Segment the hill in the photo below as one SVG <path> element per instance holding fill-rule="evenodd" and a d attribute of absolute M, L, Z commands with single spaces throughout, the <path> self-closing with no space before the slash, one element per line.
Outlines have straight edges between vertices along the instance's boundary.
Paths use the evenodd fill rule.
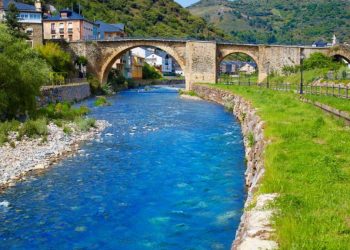
<path fill-rule="evenodd" d="M 133 36 L 148 37 L 171 37 L 182 38 L 191 37 L 201 39 L 211 38 L 226 39 L 230 39 L 221 31 L 211 26 L 202 18 L 193 15 L 187 10 L 172 0 L 45 0 L 44 3 L 54 5 L 58 10 L 62 8 L 72 8 L 78 12 L 80 2 L 81 8 L 81 13 L 87 18 L 91 20 L 100 20 L 111 23 L 125 23 L 129 34 Z M 24 2 L 33 3 L 35 0 L 24 0 Z"/>
<path fill-rule="evenodd" d="M 235 41 L 239 42 L 254 43 L 270 43 L 293 44 L 309 44 L 317 40 L 321 40 L 330 41 L 334 33 L 342 42 L 350 41 L 350 1 L 346 0 L 306 0 L 302 1 L 288 0 L 202 0 L 188 8 L 193 14 L 202 17 L 233 36 Z"/>

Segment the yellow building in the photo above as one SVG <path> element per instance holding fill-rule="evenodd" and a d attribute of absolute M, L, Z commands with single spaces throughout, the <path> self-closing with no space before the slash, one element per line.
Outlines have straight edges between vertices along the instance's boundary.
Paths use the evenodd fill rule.
<path fill-rule="evenodd" d="M 132 63 L 131 72 L 133 80 L 134 79 L 141 79 L 143 78 L 143 74 L 142 72 L 144 64 L 145 58 L 142 57 L 137 55 L 132 55 L 131 61 Z"/>

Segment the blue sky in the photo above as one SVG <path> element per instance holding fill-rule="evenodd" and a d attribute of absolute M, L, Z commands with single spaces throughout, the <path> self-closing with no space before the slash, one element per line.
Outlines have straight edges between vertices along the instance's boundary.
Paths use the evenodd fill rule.
<path fill-rule="evenodd" d="M 179 3 L 183 6 L 186 7 L 190 5 L 199 1 L 200 0 L 174 0 Z"/>

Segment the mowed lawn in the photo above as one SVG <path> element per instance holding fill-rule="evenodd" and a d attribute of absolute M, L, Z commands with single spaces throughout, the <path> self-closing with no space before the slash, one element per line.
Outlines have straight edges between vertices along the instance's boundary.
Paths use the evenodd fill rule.
<path fill-rule="evenodd" d="M 228 90 L 249 100 L 258 111 L 259 116 L 265 121 L 265 137 L 271 142 L 267 148 L 265 155 L 266 174 L 262 182 L 260 193 L 277 193 L 281 194 L 276 204 L 279 212 L 274 221 L 274 226 L 277 230 L 277 239 L 281 249 L 335 249 L 339 250 L 350 249 L 350 128 L 344 122 L 325 113 L 311 104 L 301 102 L 298 95 L 291 93 L 286 93 L 255 87 L 212 85 L 214 87 Z"/>

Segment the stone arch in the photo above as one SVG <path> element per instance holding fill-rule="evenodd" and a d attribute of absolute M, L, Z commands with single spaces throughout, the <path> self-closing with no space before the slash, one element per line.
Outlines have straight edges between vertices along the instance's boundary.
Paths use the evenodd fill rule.
<path fill-rule="evenodd" d="M 111 43 L 111 44 L 102 48 L 102 52 L 101 59 L 103 62 L 99 68 L 96 73 L 101 83 L 106 83 L 108 74 L 116 60 L 128 51 L 134 48 L 141 47 L 150 47 L 159 49 L 164 51 L 174 58 L 184 72 L 186 78 L 186 64 L 184 56 L 185 44 L 183 45 L 183 49 L 180 45 L 168 44 L 165 42 L 153 42 L 141 41 L 139 42 L 128 42 L 121 44 L 122 43 L 115 44 Z"/>
<path fill-rule="evenodd" d="M 350 47 L 340 46 L 336 47 L 331 48 L 328 54 L 328 56 L 335 58 L 340 58 L 346 60 L 349 64 L 350 62 Z"/>
<path fill-rule="evenodd" d="M 219 70 L 220 65 L 223 60 L 230 55 L 237 54 L 244 54 L 248 56 L 253 59 L 257 66 L 259 82 L 264 78 L 262 77 L 263 71 L 263 67 L 260 62 L 259 53 L 259 48 L 256 46 L 252 47 L 248 46 L 232 46 L 226 47 L 219 48 L 217 59 L 217 69 Z"/>

